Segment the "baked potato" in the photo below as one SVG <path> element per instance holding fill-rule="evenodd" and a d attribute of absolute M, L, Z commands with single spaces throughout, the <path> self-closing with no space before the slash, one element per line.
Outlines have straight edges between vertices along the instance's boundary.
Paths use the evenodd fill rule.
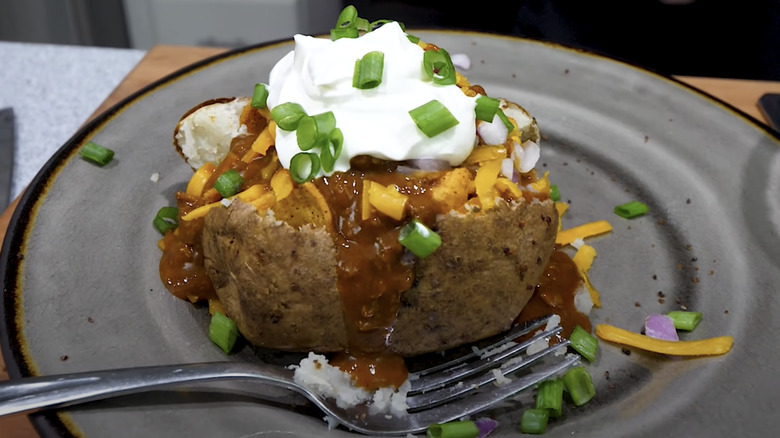
<path fill-rule="evenodd" d="M 538 193 L 500 176 L 488 180 L 488 189 L 479 190 L 478 171 L 495 151 L 482 144 L 461 168 L 435 165 L 433 170 L 419 171 L 420 163 L 389 163 L 368 158 L 355 161 L 356 170 L 302 184 L 283 184 L 284 190 L 272 184 L 273 175 L 284 175 L 270 147 L 260 166 L 263 170 L 253 198 L 237 196 L 228 203 L 214 198 L 210 204 L 180 202 L 184 222 L 199 224 L 200 241 L 195 243 L 221 307 L 235 321 L 241 334 L 255 346 L 291 351 L 340 352 L 360 345 L 359 350 L 370 353 L 389 352 L 409 357 L 483 339 L 508 329 L 530 298 L 554 247 L 558 218 L 556 208 L 543 189 Z M 201 111 L 199 131 L 208 138 L 223 138 L 213 133 L 229 125 L 232 147 L 223 149 L 220 166 L 241 156 L 252 162 L 250 145 L 261 138 L 267 115 L 250 108 L 246 98 L 210 100 L 186 113 L 174 132 L 174 146 L 195 170 L 206 167 L 200 150 L 184 143 L 192 140 L 193 129 L 182 127 Z M 389 217 L 363 201 L 370 180 L 373 187 L 395 187 L 411 196 L 406 211 L 422 218 L 441 239 L 441 246 L 427 258 L 412 257 L 396 240 L 404 221 Z M 519 127 L 516 137 L 523 143 L 540 141 L 537 122 L 519 105 L 504 101 L 503 108 Z M 350 253 L 343 248 L 356 245 L 357 236 L 349 236 L 349 227 L 376 230 L 362 246 L 380 249 Z M 213 178 L 221 172 L 218 168 L 208 174 L 199 195 L 206 200 L 213 195 Z M 357 190 L 334 194 L 332 187 L 347 181 Z M 524 176 L 526 187 L 546 180 L 530 172 Z M 345 275 L 345 264 L 362 273 Z M 236 118 L 224 122 L 220 117 Z M 228 109 L 213 106 L 230 105 Z"/>

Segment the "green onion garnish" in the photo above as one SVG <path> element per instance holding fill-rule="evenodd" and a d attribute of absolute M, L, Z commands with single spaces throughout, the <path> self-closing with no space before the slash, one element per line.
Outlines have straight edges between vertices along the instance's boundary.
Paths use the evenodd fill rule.
<path fill-rule="evenodd" d="M 321 147 L 327 143 L 330 133 L 336 127 L 335 116 L 332 110 L 312 116 L 305 116 L 300 119 L 296 131 L 297 142 L 300 149 L 305 151 L 315 147 Z"/>
<path fill-rule="evenodd" d="M 426 432 L 428 438 L 473 438 L 478 436 L 480 432 L 479 429 L 474 421 L 466 420 L 461 421 L 456 421 L 440 424 L 436 424 L 429 426 Z"/>
<path fill-rule="evenodd" d="M 562 414 L 563 399 L 564 385 L 563 380 L 559 378 L 544 381 L 538 385 L 535 406 L 538 409 L 547 409 L 550 417 L 560 417 Z"/>
<path fill-rule="evenodd" d="M 291 178 L 297 183 L 304 183 L 315 178 L 320 169 L 320 158 L 314 153 L 301 152 L 292 157 L 289 168 Z"/>
<path fill-rule="evenodd" d="M 110 149 L 104 147 L 93 142 L 89 141 L 80 149 L 79 153 L 81 157 L 100 166 L 104 166 L 113 160 L 114 152 Z"/>
<path fill-rule="evenodd" d="M 364 18 L 358 17 L 357 17 L 355 21 L 355 27 L 360 31 L 370 31 L 370 24 L 368 20 Z"/>
<path fill-rule="evenodd" d="M 444 85 L 450 85 L 455 84 L 457 80 L 456 76 L 456 72 L 451 59 L 447 51 L 443 49 L 439 48 L 439 50 L 425 50 L 423 58 L 423 67 L 425 74 L 433 80 L 435 84 Z"/>
<path fill-rule="evenodd" d="M 500 119 L 505 125 L 509 133 L 511 133 L 515 128 L 514 124 L 512 123 L 503 111 L 504 110 L 498 109 L 497 113 Z"/>
<path fill-rule="evenodd" d="M 567 371 L 562 378 L 564 383 L 565 388 L 576 406 L 582 406 L 592 399 L 595 395 L 595 388 L 590 375 L 584 366 L 577 366 Z"/>
<path fill-rule="evenodd" d="M 227 354 L 233 349 L 238 337 L 238 330 L 235 322 L 220 312 L 215 312 L 210 320 L 209 329 L 209 339 L 217 345 Z"/>
<path fill-rule="evenodd" d="M 690 331 L 694 330 L 702 319 L 702 313 L 687 311 L 673 311 L 666 313 L 672 320 L 676 329 L 681 330 Z"/>
<path fill-rule="evenodd" d="M 379 51 L 373 51 L 365 54 L 361 59 L 356 61 L 354 70 L 353 81 L 353 87 L 360 89 L 370 89 L 378 87 L 381 83 L 382 79 L 384 60 L 384 53 Z"/>
<path fill-rule="evenodd" d="M 178 218 L 179 211 L 178 208 L 167 206 L 159 209 L 153 221 L 153 225 L 157 231 L 164 235 L 167 231 L 172 230 L 177 228 L 179 223 Z"/>
<path fill-rule="evenodd" d="M 345 28 L 335 28 L 330 30 L 330 34 L 331 40 L 335 41 L 341 38 L 359 38 L 359 32 L 357 28 L 353 27 L 347 27 Z"/>
<path fill-rule="evenodd" d="M 523 413 L 521 420 L 520 429 L 522 433 L 531 434 L 543 434 L 546 430 L 549 417 L 549 411 L 546 409 L 540 409 L 534 408 L 532 409 L 526 409 Z"/>
<path fill-rule="evenodd" d="M 441 244 L 441 237 L 417 219 L 414 219 L 402 228 L 398 239 L 401 244 L 419 258 L 425 258 L 436 250 Z"/>
<path fill-rule="evenodd" d="M 476 99 L 475 115 L 477 119 L 491 123 L 498 110 L 500 105 L 500 100 L 483 95 L 481 95 Z"/>
<path fill-rule="evenodd" d="M 408 35 L 407 33 L 407 39 L 414 44 L 418 44 L 420 40 L 420 38 L 412 35 Z"/>
<path fill-rule="evenodd" d="M 433 137 L 458 124 L 458 120 L 454 117 L 446 107 L 437 100 L 434 99 L 429 102 L 409 111 L 409 113 L 417 126 L 428 138 Z"/>
<path fill-rule="evenodd" d="M 598 339 L 589 333 L 579 325 L 576 325 L 570 336 L 570 346 L 581 355 L 586 358 L 590 362 L 594 362 L 598 347 Z"/>
<path fill-rule="evenodd" d="M 299 104 L 291 102 L 288 102 L 275 106 L 271 111 L 272 118 L 280 129 L 287 131 L 293 131 L 296 129 L 301 118 L 306 115 L 305 111 Z"/>
<path fill-rule="evenodd" d="M 257 83 L 254 88 L 252 99 L 250 105 L 252 108 L 261 109 L 265 109 L 267 106 L 267 98 L 269 93 L 266 85 L 262 83 Z"/>
<path fill-rule="evenodd" d="M 624 218 L 631 219 L 645 214 L 649 211 L 649 207 L 645 204 L 639 201 L 633 201 L 614 207 L 614 213 Z"/>
<path fill-rule="evenodd" d="M 355 27 L 355 21 L 358 17 L 358 13 L 356 7 L 352 5 L 348 5 L 341 11 L 337 19 L 336 28 Z"/>
<path fill-rule="evenodd" d="M 243 178 L 236 169 L 230 169 L 219 176 L 215 182 L 214 187 L 223 198 L 227 198 L 236 194 L 243 182 Z"/>
<path fill-rule="evenodd" d="M 550 198 L 554 201 L 559 201 L 560 199 L 560 192 L 558 186 L 554 184 L 553 183 L 550 187 Z"/>
<path fill-rule="evenodd" d="M 331 131 L 327 144 L 322 147 L 320 155 L 320 161 L 322 170 L 328 173 L 334 169 L 336 159 L 339 157 L 343 147 L 343 132 L 338 128 L 336 128 Z"/>

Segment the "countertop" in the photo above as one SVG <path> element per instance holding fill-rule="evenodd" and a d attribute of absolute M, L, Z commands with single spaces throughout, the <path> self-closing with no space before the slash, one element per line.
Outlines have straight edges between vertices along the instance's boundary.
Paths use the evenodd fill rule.
<path fill-rule="evenodd" d="M 17 200 L 0 215 L 0 242 L 5 233 L 20 194 L 50 157 L 83 123 L 144 86 L 184 66 L 225 50 L 216 48 L 170 46 L 157 46 L 147 51 L 79 47 L 0 42 L 0 85 L 0 107 L 13 106 L 17 116 L 17 143 L 13 195 Z M 757 99 L 765 92 L 780 92 L 780 82 L 693 77 L 677 77 L 681 80 L 719 98 L 761 121 L 766 122 L 756 105 Z M 24 414 L 0 417 L 0 437 L 32 438 L 37 435 Z M 0 358 L 0 380 L 8 378 L 4 364 Z"/>
<path fill-rule="evenodd" d="M 61 145 L 69 139 L 144 56 L 145 51 L 139 50 L 8 42 L 0 42 L 0 108 L 13 107 L 16 121 L 16 141 L 11 199 L 16 198 L 30 182 L 38 171 Z"/>

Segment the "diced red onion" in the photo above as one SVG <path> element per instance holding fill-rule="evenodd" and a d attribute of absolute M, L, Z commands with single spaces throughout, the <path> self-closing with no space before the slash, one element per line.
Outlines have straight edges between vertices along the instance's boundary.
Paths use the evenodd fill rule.
<path fill-rule="evenodd" d="M 657 339 L 673 341 L 678 341 L 679 338 L 672 319 L 669 316 L 661 314 L 651 314 L 646 318 L 645 325 L 645 335 Z"/>
<path fill-rule="evenodd" d="M 525 142 L 522 146 L 523 151 L 522 159 L 521 168 L 519 169 L 521 173 L 526 173 L 533 169 L 540 158 L 541 154 L 540 146 L 536 143 L 530 140 Z"/>
<path fill-rule="evenodd" d="M 477 130 L 478 134 L 485 144 L 490 145 L 500 145 L 505 143 L 508 133 L 507 128 L 497 115 L 496 115 L 491 123 L 479 121 L 477 125 Z"/>
<path fill-rule="evenodd" d="M 465 54 L 452 54 L 450 57 L 452 61 L 454 66 L 460 68 L 464 70 L 469 70 L 471 63 L 470 58 Z"/>
<path fill-rule="evenodd" d="M 514 164 L 512 158 L 506 158 L 502 160 L 501 167 L 501 174 L 505 177 L 511 179 L 513 178 L 515 169 L 514 168 Z"/>
<path fill-rule="evenodd" d="M 498 426 L 499 424 L 496 420 L 486 417 L 482 417 L 474 421 L 479 431 L 477 438 L 484 438 L 491 434 Z"/>
<path fill-rule="evenodd" d="M 425 171 L 434 171 L 447 170 L 452 167 L 450 163 L 446 160 L 439 159 L 425 158 L 420 159 L 407 160 L 406 164 L 409 168 Z"/>

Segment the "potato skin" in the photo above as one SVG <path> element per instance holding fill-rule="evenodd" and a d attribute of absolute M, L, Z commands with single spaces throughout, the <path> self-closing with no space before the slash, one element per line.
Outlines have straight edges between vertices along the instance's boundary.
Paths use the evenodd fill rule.
<path fill-rule="evenodd" d="M 443 215 L 434 227 L 442 237 L 442 245 L 437 251 L 417 264 L 415 285 L 401 295 L 401 305 L 388 345 L 390 350 L 407 357 L 444 349 L 492 336 L 508 328 L 530 298 L 554 247 L 558 218 L 553 201 L 500 203 L 494 208 L 476 213 Z M 235 200 L 229 207 L 213 209 L 206 217 L 203 238 L 205 265 L 221 302 L 244 336 L 255 345 L 282 350 L 328 352 L 343 351 L 347 346 L 347 336 L 337 284 L 336 247 L 325 228 L 306 227 L 299 230 L 258 212 L 250 205 Z"/>

